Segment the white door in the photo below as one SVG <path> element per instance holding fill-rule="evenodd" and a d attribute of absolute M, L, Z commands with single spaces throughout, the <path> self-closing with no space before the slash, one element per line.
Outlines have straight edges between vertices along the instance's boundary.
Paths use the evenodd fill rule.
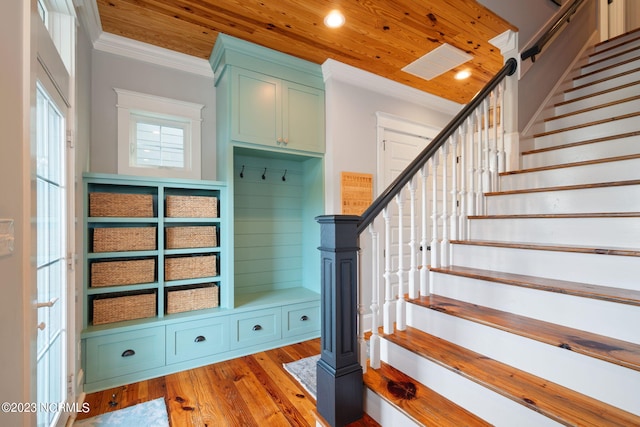
<path fill-rule="evenodd" d="M 379 180 L 380 185 L 377 190 L 379 194 L 393 182 L 402 172 L 433 139 L 440 130 L 434 128 L 400 120 L 379 117 L 378 124 L 379 129 L 378 134 L 380 151 L 378 155 L 378 173 L 383 179 Z M 391 240 L 390 253 L 384 255 L 390 257 L 392 273 L 389 280 L 394 288 L 394 295 L 397 295 L 398 277 L 397 273 L 400 265 L 398 242 L 400 237 L 398 207 L 394 200 L 390 206 L 391 222 Z M 402 192 L 403 204 L 403 257 L 402 270 L 405 293 L 408 289 L 408 272 L 411 266 L 410 249 L 410 192 L 406 189 Z M 416 201 L 416 228 L 420 223 L 420 203 Z M 416 238 L 416 243 L 419 247 L 421 234 L 417 227 Z M 417 179 L 417 197 L 420 197 L 420 180 Z M 417 249 L 417 262 L 419 263 L 420 253 Z M 381 231 L 381 237 L 385 235 Z"/>
<path fill-rule="evenodd" d="M 38 323 L 36 361 L 36 382 L 38 407 L 37 426 L 47 426 L 56 425 L 66 401 L 67 357 L 66 353 L 67 343 L 67 215 L 65 119 L 63 113 L 65 109 L 58 105 L 45 89 L 44 85 L 39 82 L 37 86 L 36 105 L 36 157 L 37 263 L 37 301 L 36 306 Z"/>

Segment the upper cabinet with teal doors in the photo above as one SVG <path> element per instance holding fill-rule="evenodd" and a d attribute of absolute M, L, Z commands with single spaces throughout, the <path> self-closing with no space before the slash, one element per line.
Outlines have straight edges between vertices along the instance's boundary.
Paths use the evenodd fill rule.
<path fill-rule="evenodd" d="M 215 75 L 217 104 L 229 106 L 224 112 L 218 111 L 219 124 L 230 133 L 224 136 L 225 140 L 271 147 L 287 151 L 291 150 L 314 153 L 324 153 L 325 149 L 325 116 L 324 85 L 319 65 L 306 62 L 272 50 L 261 47 L 221 34 L 218 39 L 210 59 Z"/>

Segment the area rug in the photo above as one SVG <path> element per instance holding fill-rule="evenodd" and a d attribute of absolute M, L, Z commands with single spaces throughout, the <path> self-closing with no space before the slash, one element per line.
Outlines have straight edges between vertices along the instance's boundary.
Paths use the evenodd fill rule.
<path fill-rule="evenodd" d="M 320 355 L 312 356 L 292 362 L 283 364 L 285 370 L 291 374 L 303 387 L 306 391 L 310 393 L 313 398 L 316 399 L 317 392 L 316 381 L 316 367 L 317 363 L 320 358 Z"/>
<path fill-rule="evenodd" d="M 76 427 L 106 427 L 117 426 L 138 427 L 145 426 L 162 427 L 169 426 L 167 412 L 164 397 L 153 400 L 119 410 L 103 414 L 90 418 L 78 421 L 73 424 Z"/>

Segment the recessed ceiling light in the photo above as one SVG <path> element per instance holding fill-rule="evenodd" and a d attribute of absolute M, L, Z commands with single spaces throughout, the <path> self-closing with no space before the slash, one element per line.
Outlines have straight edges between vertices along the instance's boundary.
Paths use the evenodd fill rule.
<path fill-rule="evenodd" d="M 455 79 L 459 80 L 463 80 L 468 78 L 469 76 L 470 78 L 471 72 L 468 70 L 462 70 L 455 74 Z"/>
<path fill-rule="evenodd" d="M 337 28 L 342 26 L 345 22 L 345 18 L 343 14 L 338 10 L 332 10 L 324 19 L 324 23 L 327 27 L 332 28 Z"/>

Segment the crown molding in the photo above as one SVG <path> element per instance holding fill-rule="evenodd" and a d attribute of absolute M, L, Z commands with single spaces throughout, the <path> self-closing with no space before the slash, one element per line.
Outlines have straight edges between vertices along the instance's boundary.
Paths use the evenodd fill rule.
<path fill-rule="evenodd" d="M 209 63 L 207 60 L 184 54 L 112 34 L 103 32 L 94 44 L 94 48 L 97 50 L 122 56 L 190 73 L 199 75 L 213 79 L 213 72 Z"/>
<path fill-rule="evenodd" d="M 95 50 L 114 54 L 133 59 L 138 60 L 202 76 L 213 79 L 213 72 L 207 60 L 188 55 L 109 33 L 105 33 L 102 29 L 98 8 L 95 0 L 74 0 L 79 16 Z"/>
<path fill-rule="evenodd" d="M 336 80 L 379 93 L 429 108 L 436 109 L 444 113 L 455 114 L 460 111 L 462 105 L 458 103 L 416 89 L 357 68 L 328 58 L 322 65 L 324 81 Z"/>

